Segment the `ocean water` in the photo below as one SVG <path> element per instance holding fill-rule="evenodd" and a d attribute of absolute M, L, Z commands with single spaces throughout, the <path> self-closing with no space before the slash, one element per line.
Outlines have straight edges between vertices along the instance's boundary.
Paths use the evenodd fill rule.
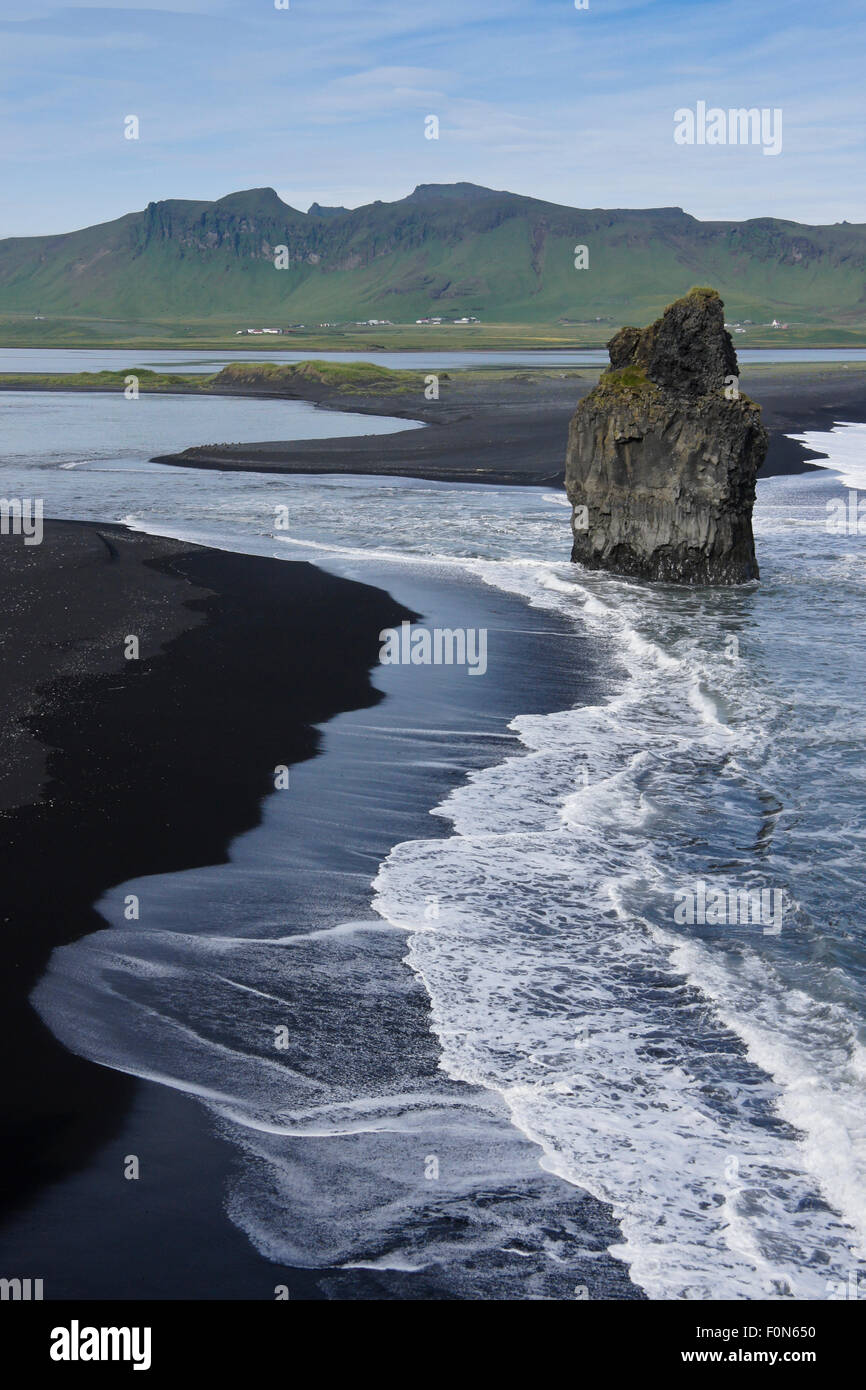
<path fill-rule="evenodd" d="M 196 444 L 265 441 L 284 438 L 302 439 L 385 434 L 422 427 L 418 422 L 344 412 L 324 412 L 308 402 L 226 397 L 201 398 L 183 395 L 142 395 L 136 400 L 127 400 L 122 393 L 58 392 L 3 392 L 0 407 L 0 468 L 15 467 L 72 470 L 82 466 L 97 467 L 104 461 L 112 472 L 125 461 L 140 464 L 162 453 L 174 452 Z"/>
<path fill-rule="evenodd" d="M 410 962 L 429 988 L 449 1073 L 500 1091 L 520 1128 L 541 1144 L 545 1166 L 610 1203 L 624 1233 L 616 1252 L 651 1297 L 824 1297 L 846 1270 L 862 1272 L 866 1231 L 866 1053 L 863 1048 L 866 921 L 864 838 L 864 550 L 862 538 L 826 535 L 827 504 L 839 489 L 829 476 L 762 483 L 756 521 L 763 580 L 740 593 L 694 594 L 592 577 L 556 566 L 478 562 L 476 571 L 560 612 L 574 612 L 614 648 L 628 671 L 618 692 L 602 704 L 514 722 L 526 754 L 475 774 L 436 809 L 454 828 L 449 839 L 396 846 L 378 874 L 376 908 L 410 932 Z M 782 899 L 781 928 L 676 925 L 676 894 L 699 884 L 770 890 Z M 446 882 L 446 904 L 434 928 L 418 918 L 417 902 Z M 844 450 L 866 458 L 866 431 L 845 431 Z"/>
<path fill-rule="evenodd" d="M 121 370 L 132 365 L 153 369 L 166 368 L 180 373 L 201 374 L 212 372 L 233 361 L 297 362 L 311 359 L 341 362 L 368 361 L 384 367 L 451 370 L 463 367 L 552 366 L 606 365 L 609 359 L 606 349 L 461 351 L 433 347 L 430 351 L 336 351 L 261 349 L 250 348 L 248 338 L 237 350 L 139 349 L 0 348 L 0 372 L 64 372 Z M 850 362 L 866 360 L 865 349 L 737 349 L 741 363 Z"/>
<path fill-rule="evenodd" d="M 762 581 L 733 591 L 689 591 L 588 574 L 568 564 L 568 513 L 562 493 L 394 480 L 216 474 L 144 464 L 141 451 L 66 468 L 55 452 L 11 462 L 2 475 L 6 495 L 44 495 L 47 515 L 108 519 L 226 547 L 310 559 L 345 575 L 385 582 L 398 598 L 424 575 L 465 587 L 467 616 L 484 609 L 483 589 L 525 604 L 528 628 L 545 618 L 589 646 L 608 675 L 590 699 L 543 716 L 513 709 L 510 742 L 473 735 L 467 770 L 434 805 L 435 833 L 396 844 L 380 863 L 356 867 L 372 888 L 368 913 L 319 927 L 313 901 L 303 940 L 286 939 L 276 832 L 237 847 L 238 885 L 257 926 L 242 933 L 242 971 L 230 908 L 193 947 L 217 960 L 228 991 L 285 999 L 284 956 L 300 957 L 319 988 L 343 974 L 370 1004 L 398 1020 L 401 958 L 406 1001 L 420 981 L 429 1000 L 442 1072 L 426 1093 L 367 1086 L 362 1055 L 330 1077 L 326 1063 L 288 1076 L 279 1063 L 210 1037 L 197 1012 L 187 941 L 172 925 L 179 900 L 201 893 L 199 877 L 153 886 L 164 907 L 146 943 L 118 920 L 116 894 L 100 908 L 116 930 L 58 953 L 34 1000 L 58 1035 L 86 1056 L 187 1089 L 212 1108 L 246 1157 L 227 1211 L 263 1253 L 298 1263 L 392 1268 L 411 1280 L 426 1263 L 456 1261 L 455 1242 L 435 1227 L 437 1210 L 407 1210 L 404 1187 L 382 1190 L 383 1144 L 396 1174 L 430 1114 L 462 1157 L 502 1142 L 504 1116 L 518 1144 L 506 1165 L 516 1182 L 547 1175 L 526 1201 L 472 1227 L 484 1165 L 451 1194 L 469 1228 L 460 1243 L 487 1261 L 506 1247 L 562 1263 L 565 1237 L 555 1222 L 560 1192 L 585 1191 L 611 1208 L 616 1229 L 588 1259 L 609 1251 L 651 1298 L 828 1298 L 837 1284 L 866 1276 L 866 933 L 864 675 L 866 543 L 857 526 L 829 524 L 866 480 L 866 427 L 847 426 L 803 437 L 836 470 L 761 481 L 754 518 Z M 678 923 L 675 904 L 700 886 L 770 893 L 776 913 L 756 924 Z M 346 1136 L 355 1145 L 350 1214 L 345 1209 Z M 290 534 L 273 532 L 274 505 L 290 505 Z M 437 763 L 428 730 L 412 757 Z M 304 1215 L 290 1231 L 280 1213 L 290 1199 Z M 372 942 L 362 975 L 350 942 Z"/>

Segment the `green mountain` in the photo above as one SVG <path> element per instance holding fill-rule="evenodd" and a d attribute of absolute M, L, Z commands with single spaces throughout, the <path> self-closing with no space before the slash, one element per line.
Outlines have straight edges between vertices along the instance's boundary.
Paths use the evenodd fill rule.
<path fill-rule="evenodd" d="M 349 210 L 314 206 L 306 213 L 294 210 L 268 188 L 235 193 L 214 202 L 164 200 L 108 223 L 61 235 L 0 239 L 0 312 L 41 315 L 212 320 L 242 326 L 380 319 L 404 323 L 423 316 L 478 317 L 486 323 L 646 322 L 694 283 L 709 283 L 720 289 L 729 320 L 780 321 L 850 330 L 866 323 L 866 225 L 813 226 L 770 218 L 733 222 L 700 222 L 677 207 L 645 210 L 581 210 L 468 184 L 418 186 L 406 199 Z M 288 247 L 289 268 L 275 269 L 275 247 Z M 588 269 L 575 269 L 575 249 L 587 247 Z"/>

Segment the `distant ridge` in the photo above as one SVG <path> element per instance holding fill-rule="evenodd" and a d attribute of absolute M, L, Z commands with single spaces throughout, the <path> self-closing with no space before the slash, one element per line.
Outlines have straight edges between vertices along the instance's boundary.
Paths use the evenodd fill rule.
<path fill-rule="evenodd" d="M 328 218 L 343 215 L 348 215 L 349 211 L 347 208 L 340 206 L 323 206 L 314 201 L 308 210 L 308 216 L 315 216 L 324 218 Z"/>
<path fill-rule="evenodd" d="M 678 207 L 647 209 L 577 209 L 467 183 L 418 185 L 406 198 L 349 209 L 313 204 L 306 213 L 286 205 L 272 187 L 238 191 L 214 201 L 165 200 L 101 225 L 59 235 L 0 240 L 0 311 L 97 317 L 244 318 L 291 322 L 476 316 L 486 322 L 523 323 L 646 321 L 696 282 L 714 284 L 725 298 L 729 320 L 791 320 L 817 328 L 861 325 L 866 317 L 866 227 L 846 223 L 814 227 L 767 217 L 735 222 L 700 222 Z M 275 247 L 288 247 L 289 268 L 275 270 Z M 577 246 L 586 246 L 587 269 L 575 269 Z"/>

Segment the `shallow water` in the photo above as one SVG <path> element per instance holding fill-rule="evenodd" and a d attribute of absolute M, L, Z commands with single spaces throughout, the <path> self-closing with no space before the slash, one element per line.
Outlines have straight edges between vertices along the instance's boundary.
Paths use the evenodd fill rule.
<path fill-rule="evenodd" d="M 401 368 L 457 369 L 462 367 L 553 366 L 606 365 L 609 357 L 605 349 L 564 350 L 452 351 L 433 346 L 429 351 L 341 351 L 250 349 L 247 338 L 237 350 L 130 349 L 50 349 L 0 348 L 0 372 L 65 372 L 121 370 L 132 365 L 154 369 L 164 368 L 183 373 L 208 373 L 239 359 L 244 361 L 295 362 L 313 359 L 339 362 L 368 361 L 384 367 Z M 741 363 L 846 362 L 866 361 L 866 349 L 737 349 Z"/>
<path fill-rule="evenodd" d="M 419 422 L 336 411 L 324 411 L 307 402 L 243 398 L 144 394 L 130 401 L 120 392 L 0 392 L 0 456 L 3 465 L 70 469 L 99 466 L 101 461 L 122 468 L 124 461 L 141 463 L 156 455 L 178 451 L 196 444 L 382 435 L 423 427 Z"/>

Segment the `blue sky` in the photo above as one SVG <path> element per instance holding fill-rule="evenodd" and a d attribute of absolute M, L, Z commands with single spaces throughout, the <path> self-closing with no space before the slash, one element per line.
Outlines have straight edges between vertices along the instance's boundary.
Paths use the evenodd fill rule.
<path fill-rule="evenodd" d="M 417 183 L 465 180 L 585 207 L 681 206 L 700 218 L 786 217 L 809 222 L 866 221 L 866 97 L 866 5 L 850 0 L 590 0 L 586 11 L 567 0 L 296 0 L 284 11 L 271 0 L 99 0 L 77 5 L 39 0 L 0 0 L 0 236 L 61 231 L 106 220 L 167 196 L 210 199 L 241 188 L 269 185 L 302 210 L 313 201 L 351 206 L 405 196 Z M 702 100 L 710 105 L 782 108 L 783 148 L 777 158 L 745 146 L 677 146 L 673 140 L 673 112 Z M 124 116 L 139 116 L 140 140 L 123 139 Z M 440 120 L 440 139 L 425 140 L 424 121 L 432 113 Z"/>

